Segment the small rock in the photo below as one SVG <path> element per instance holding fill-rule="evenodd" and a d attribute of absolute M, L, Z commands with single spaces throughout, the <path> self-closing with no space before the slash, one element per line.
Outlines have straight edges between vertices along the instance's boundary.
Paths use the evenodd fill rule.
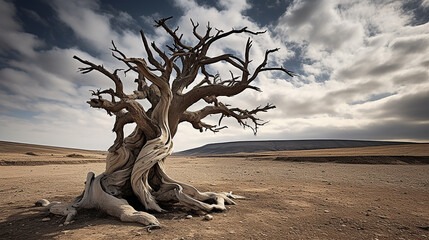
<path fill-rule="evenodd" d="M 44 222 L 52 220 L 48 217 L 44 218 L 40 221 Z"/>
<path fill-rule="evenodd" d="M 69 230 L 65 230 L 61 232 L 65 234 L 71 231 Z"/>
<path fill-rule="evenodd" d="M 138 232 L 134 235 L 137 236 L 141 236 L 143 234 L 139 232 Z"/>
<path fill-rule="evenodd" d="M 341 227 L 346 227 L 346 225 L 344 224 L 342 224 Z"/>
<path fill-rule="evenodd" d="M 243 223 L 243 221 L 239 221 L 239 223 Z"/>
<path fill-rule="evenodd" d="M 194 213 L 201 216 L 206 214 L 206 212 L 201 210 L 195 210 Z"/>
<path fill-rule="evenodd" d="M 203 219 L 207 221 L 209 221 L 213 219 L 213 216 L 209 214 L 205 215 Z"/>
<path fill-rule="evenodd" d="M 65 225 L 63 224 L 59 224 L 59 227 L 63 227 Z"/>
<path fill-rule="evenodd" d="M 210 226 L 205 229 L 209 230 L 211 229 L 211 228 Z"/>
<path fill-rule="evenodd" d="M 324 213 L 329 213 L 331 211 L 327 210 L 324 210 Z"/>
<path fill-rule="evenodd" d="M 232 234 L 235 234 L 235 231 L 231 231 L 228 233 Z"/>
<path fill-rule="evenodd" d="M 212 183 L 213 184 L 209 184 L 212 186 L 216 186 L 216 184 Z"/>
<path fill-rule="evenodd" d="M 223 214 L 224 217 L 228 216 L 226 215 L 228 214 Z"/>
<path fill-rule="evenodd" d="M 188 219 L 192 219 L 194 217 L 192 215 L 188 215 L 184 218 Z"/>

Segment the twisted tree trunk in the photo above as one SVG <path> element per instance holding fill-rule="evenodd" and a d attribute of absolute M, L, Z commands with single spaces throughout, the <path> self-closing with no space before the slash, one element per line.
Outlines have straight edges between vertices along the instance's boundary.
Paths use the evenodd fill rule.
<path fill-rule="evenodd" d="M 243 60 L 231 54 L 226 54 L 208 58 L 207 53 L 212 43 L 227 37 L 232 34 L 248 33 L 252 35 L 262 34 L 264 32 L 252 32 L 245 28 L 224 32 L 218 29 L 216 34 L 211 35 L 212 28 L 208 25 L 205 35 L 201 36 L 197 31 L 198 25 L 192 22 L 194 35 L 198 40 L 196 45 L 191 47 L 184 44 L 176 34 L 177 29 L 173 32 L 166 24 L 167 18 L 156 21 L 157 27 L 161 27 L 170 35 L 174 42 L 172 46 L 167 46 L 171 53 L 169 57 L 153 43 L 150 48 L 144 33 L 140 31 L 150 67 L 143 58 L 128 58 L 113 45 L 112 51 L 114 57 L 124 63 L 129 68 L 124 72 L 133 71 L 138 73 L 137 90 L 132 94 L 124 94 L 122 81 L 118 75 L 120 69 L 110 72 L 103 67 L 75 56 L 73 57 L 88 67 L 79 68 L 84 74 L 94 70 L 103 74 L 114 82 L 116 88 L 93 92 L 94 97 L 87 103 L 92 107 L 106 110 L 109 115 L 117 115 L 113 130 L 116 134 L 116 138 L 107 155 L 105 172 L 96 177 L 93 172 L 88 173 L 83 193 L 67 205 L 42 199 L 36 203 L 45 206 L 53 213 L 66 216 L 65 224 L 69 224 L 79 209 L 97 208 L 126 222 L 136 222 L 152 227 L 159 227 L 160 223 L 154 216 L 144 211 L 138 211 L 128 203 L 129 199 L 137 198 L 142 207 L 147 211 L 163 212 L 159 202 L 178 202 L 188 208 L 207 212 L 225 210 L 225 204 L 235 204 L 231 193 L 200 192 L 192 186 L 172 179 L 166 173 L 163 166 L 164 161 L 172 152 L 172 140 L 180 122 L 190 122 L 195 129 L 216 132 L 224 128 L 201 121 L 208 115 L 220 114 L 219 126 L 223 117 L 232 117 L 242 126 L 252 128 L 255 134 L 259 126 L 266 124 L 254 116 L 259 112 L 264 112 L 275 107 L 269 104 L 250 110 L 234 108 L 217 100 L 219 96 L 234 96 L 248 89 L 261 90 L 251 84 L 257 77 L 260 72 L 278 70 L 292 76 L 292 73 L 282 67 L 266 67 L 269 54 L 279 50 L 275 49 L 266 51 L 264 61 L 258 65 L 252 75 L 249 70 L 251 41 L 247 40 Z M 225 62 L 242 72 L 241 79 L 231 73 L 231 79 L 221 80 L 220 76 L 209 73 L 210 65 L 221 61 Z M 186 110 L 193 104 L 203 99 L 209 105 L 195 112 Z M 124 137 L 123 127 L 129 123 L 137 123 L 135 129 L 128 137 Z M 188 87 L 196 80 L 199 72 L 205 77 L 187 92 L 183 93 L 184 89 Z M 146 100 L 153 106 L 146 111 L 137 100 Z M 174 81 L 170 84 L 172 70 L 176 72 Z M 152 49 L 157 53 L 162 63 L 153 56 Z M 110 101 L 101 96 L 110 95 Z M 247 121 L 253 122 L 253 128 Z"/>

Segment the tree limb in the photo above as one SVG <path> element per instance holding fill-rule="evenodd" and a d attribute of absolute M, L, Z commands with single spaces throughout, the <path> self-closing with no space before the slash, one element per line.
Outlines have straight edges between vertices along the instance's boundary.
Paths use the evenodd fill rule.
<path fill-rule="evenodd" d="M 267 122 L 260 122 L 263 121 L 255 117 L 256 114 L 260 112 L 265 112 L 276 107 L 270 103 L 263 107 L 260 106 L 252 110 L 245 110 L 238 108 L 228 108 L 228 106 L 218 101 L 215 106 L 207 106 L 199 110 L 194 112 L 186 111 L 182 114 L 180 118 L 180 122 L 190 122 L 194 128 L 198 129 L 202 132 L 205 128 L 214 132 L 217 132 L 226 127 L 218 127 L 215 125 L 210 125 L 201 121 L 209 115 L 216 114 L 221 114 L 218 125 L 221 125 L 221 122 L 224 117 L 231 117 L 237 120 L 238 123 L 242 126 L 251 128 L 255 135 L 256 135 L 259 126 L 263 125 Z M 249 125 L 246 120 L 250 120 L 253 124 L 253 126 Z"/>
<path fill-rule="evenodd" d="M 76 56 L 73 56 L 73 58 L 78 60 L 80 62 L 89 66 L 84 68 L 79 68 L 79 72 L 80 71 L 84 74 L 88 73 L 94 70 L 100 72 L 110 78 L 114 82 L 116 87 L 115 94 L 119 97 L 121 98 L 126 96 L 124 92 L 123 91 L 123 84 L 120 78 L 118 77 L 117 72 L 119 70 L 115 70 L 113 74 L 107 70 L 101 65 L 96 65 L 93 63 L 82 59 Z"/>

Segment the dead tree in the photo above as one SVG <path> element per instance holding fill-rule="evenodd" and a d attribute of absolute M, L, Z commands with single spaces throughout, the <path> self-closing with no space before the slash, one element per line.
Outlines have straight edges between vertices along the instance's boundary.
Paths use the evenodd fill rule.
<path fill-rule="evenodd" d="M 84 74 L 97 70 L 115 83 L 115 89 L 98 90 L 91 93 L 94 97 L 87 102 L 91 107 L 103 109 L 110 115 L 115 115 L 116 119 L 113 130 L 117 134 L 114 143 L 108 150 L 105 172 L 96 177 L 92 172 L 88 173 L 83 193 L 68 204 L 50 203 L 45 200 L 38 202 L 48 207 L 52 213 L 66 216 L 66 223 L 70 222 L 80 208 L 97 208 L 123 221 L 136 222 L 149 226 L 160 226 L 158 220 L 147 211 L 163 212 L 159 204 L 163 203 L 178 202 L 188 208 L 207 212 L 225 210 L 225 204 L 234 204 L 233 195 L 226 193 L 200 192 L 193 186 L 174 180 L 165 173 L 163 165 L 165 159 L 171 154 L 173 147 L 172 140 L 180 123 L 187 122 L 200 131 L 208 130 L 216 132 L 223 128 L 220 124 L 224 117 L 234 118 L 242 126 L 251 128 L 255 134 L 263 122 L 254 115 L 276 107 L 270 104 L 250 110 L 233 107 L 218 101 L 218 97 L 238 95 L 246 89 L 261 90 L 252 84 L 261 72 L 278 70 L 292 76 L 291 72 L 281 67 L 267 67 L 268 56 L 279 49 L 267 50 L 263 60 L 252 72 L 249 68 L 252 42 L 249 37 L 245 46 L 243 58 L 228 54 L 211 57 L 206 54 L 214 43 L 234 34 L 243 34 L 258 35 L 264 33 L 250 31 L 245 27 L 224 32 L 207 26 L 204 36 L 197 33 L 198 25 L 191 21 L 193 28 L 193 34 L 197 41 L 195 45 L 187 45 L 177 33 L 178 29 L 172 30 L 166 23 L 171 17 L 157 21 L 155 26 L 164 29 L 172 39 L 172 44 L 167 46 L 169 52 L 165 53 L 153 42 L 149 44 L 143 31 L 140 32 L 147 59 L 129 58 L 112 43 L 112 55 L 128 68 L 124 72 L 133 71 L 138 73 L 137 88 L 132 94 L 126 94 L 123 89 L 123 83 L 118 74 L 120 69 L 110 71 L 101 66 L 75 56 L 73 57 L 86 66 L 79 69 Z M 218 74 L 211 73 L 211 65 L 223 61 L 242 74 L 235 77 L 231 70 L 231 77 L 223 81 Z M 204 123 L 203 119 L 212 114 L 220 114 L 219 126 Z M 126 200 L 137 198 L 146 211 L 136 211 Z M 197 111 L 186 110 L 193 104 L 201 100 L 205 101 L 208 105 Z M 124 126 L 130 123 L 137 124 L 130 136 L 124 137 Z M 150 109 L 145 109 L 137 100 L 147 100 L 151 105 Z M 204 79 L 197 79 L 200 72 Z"/>

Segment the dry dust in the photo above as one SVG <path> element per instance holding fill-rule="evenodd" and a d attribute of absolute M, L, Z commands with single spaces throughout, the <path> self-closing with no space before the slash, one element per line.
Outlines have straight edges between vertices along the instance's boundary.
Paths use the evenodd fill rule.
<path fill-rule="evenodd" d="M 385 165 L 287 162 L 245 157 L 224 158 L 220 157 L 170 157 L 167 161 L 167 172 L 174 178 L 192 184 L 203 191 L 228 191 L 245 196 L 246 200 L 239 200 L 225 212 L 213 213 L 214 218 L 210 221 L 203 221 L 203 217 L 196 214 L 190 220 L 185 217 L 191 213 L 178 206 L 168 212 L 154 215 L 161 221 L 162 228 L 150 231 L 138 224 L 121 222 L 114 218 L 94 210 L 80 211 L 71 225 L 63 226 L 64 218 L 50 214 L 39 207 L 34 207 L 34 202 L 42 198 L 57 201 L 67 202 L 82 192 L 87 172 L 92 171 L 98 174 L 104 171 L 104 163 L 68 164 L 56 164 L 33 166 L 0 166 L 0 239 L 381 239 L 429 239 L 429 165 Z M 48 162 L 51 154 L 47 153 L 44 160 Z"/>

